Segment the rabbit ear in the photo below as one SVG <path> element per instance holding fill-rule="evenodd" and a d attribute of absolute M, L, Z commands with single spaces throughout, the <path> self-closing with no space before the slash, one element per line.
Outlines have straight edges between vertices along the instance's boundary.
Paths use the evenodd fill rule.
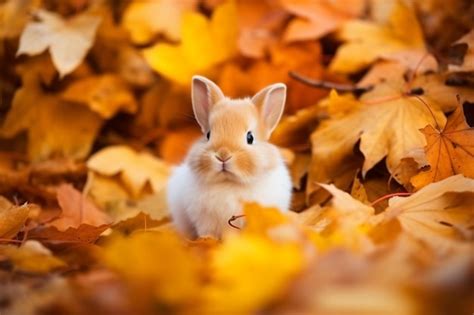
<path fill-rule="evenodd" d="M 267 136 L 274 130 L 278 123 L 283 113 L 286 97 L 286 85 L 282 83 L 277 83 L 269 86 L 265 88 L 260 91 L 252 98 L 252 102 L 256 105 L 259 110 L 262 119 L 265 125 Z"/>
<path fill-rule="evenodd" d="M 192 104 L 195 117 L 201 128 L 203 132 L 207 132 L 209 129 L 209 113 L 212 106 L 219 101 L 224 98 L 224 94 L 216 84 L 210 80 L 202 76 L 195 75 L 197 76 L 193 76 L 192 83 Z"/>

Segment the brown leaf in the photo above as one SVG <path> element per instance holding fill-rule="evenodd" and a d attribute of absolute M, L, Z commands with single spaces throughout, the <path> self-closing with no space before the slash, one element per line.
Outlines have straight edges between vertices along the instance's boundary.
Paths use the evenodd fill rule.
<path fill-rule="evenodd" d="M 56 227 L 52 226 L 48 227 L 38 227 L 28 232 L 28 239 L 35 239 L 43 242 L 62 243 L 92 243 L 96 241 L 104 231 L 108 229 L 110 225 L 93 226 L 86 224 L 82 224 L 77 228 L 69 228 L 64 231 L 59 231 Z"/>
<path fill-rule="evenodd" d="M 70 228 L 77 228 L 84 224 L 95 226 L 101 226 L 110 223 L 110 218 L 93 204 L 87 197 L 77 190 L 72 185 L 64 184 L 57 189 L 57 196 L 58 202 L 62 210 L 61 216 L 57 219 L 51 222 L 50 225 L 55 227 L 60 231 L 64 231 Z"/>
<path fill-rule="evenodd" d="M 422 172 L 410 180 L 417 190 L 431 183 L 439 181 L 453 175 L 462 174 L 467 177 L 474 178 L 474 128 L 471 128 L 466 122 L 462 106 L 459 106 L 451 116 L 449 116 L 445 127 L 441 132 L 429 125 L 422 129 L 422 131 L 426 138 L 427 143 L 425 150 L 430 168 L 427 172 Z"/>

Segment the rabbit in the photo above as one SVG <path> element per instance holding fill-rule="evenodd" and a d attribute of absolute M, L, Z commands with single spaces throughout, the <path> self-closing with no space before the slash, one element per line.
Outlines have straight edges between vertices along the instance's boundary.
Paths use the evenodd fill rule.
<path fill-rule="evenodd" d="M 263 89 L 251 98 L 235 99 L 227 98 L 216 84 L 203 76 L 194 76 L 192 80 L 192 105 L 195 117 L 204 135 L 191 148 L 183 163 L 174 169 L 169 179 L 167 187 L 167 199 L 172 218 L 178 231 L 189 238 L 206 237 L 221 238 L 224 232 L 230 228 L 228 221 L 232 216 L 242 214 L 244 202 L 256 202 L 264 206 L 275 207 L 284 212 L 288 210 L 291 202 L 292 186 L 288 170 L 278 148 L 268 142 L 271 133 L 277 125 L 283 113 L 286 96 L 286 86 L 282 83 L 273 84 Z"/>

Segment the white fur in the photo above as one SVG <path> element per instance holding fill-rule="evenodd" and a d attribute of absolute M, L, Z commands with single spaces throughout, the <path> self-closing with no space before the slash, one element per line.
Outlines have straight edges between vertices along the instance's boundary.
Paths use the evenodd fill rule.
<path fill-rule="evenodd" d="M 278 166 L 250 184 L 234 183 L 230 182 L 210 184 L 202 182 L 186 162 L 175 169 L 169 181 L 167 189 L 169 207 L 175 224 L 179 231 L 191 238 L 210 236 L 220 238 L 225 230 L 229 228 L 228 221 L 232 216 L 242 214 L 242 207 L 244 202 L 257 202 L 263 206 L 276 207 L 283 211 L 288 210 L 290 205 L 292 184 L 288 171 L 280 156 Z"/>

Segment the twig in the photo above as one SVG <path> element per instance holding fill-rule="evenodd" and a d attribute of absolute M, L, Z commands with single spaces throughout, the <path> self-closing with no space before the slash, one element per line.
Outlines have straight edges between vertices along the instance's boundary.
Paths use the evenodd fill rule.
<path fill-rule="evenodd" d="M 233 223 L 232 222 L 240 218 L 245 217 L 245 215 L 243 214 L 241 215 L 234 215 L 228 220 L 228 224 L 232 227 L 236 229 L 239 229 L 240 231 L 240 227 L 233 225 Z"/>
<path fill-rule="evenodd" d="M 317 88 L 328 89 L 333 89 L 339 92 L 348 92 L 357 93 L 361 94 L 370 90 L 374 87 L 373 86 L 359 87 L 349 84 L 343 84 L 318 80 L 311 79 L 293 71 L 289 71 L 289 76 L 298 81 L 309 86 Z"/>

